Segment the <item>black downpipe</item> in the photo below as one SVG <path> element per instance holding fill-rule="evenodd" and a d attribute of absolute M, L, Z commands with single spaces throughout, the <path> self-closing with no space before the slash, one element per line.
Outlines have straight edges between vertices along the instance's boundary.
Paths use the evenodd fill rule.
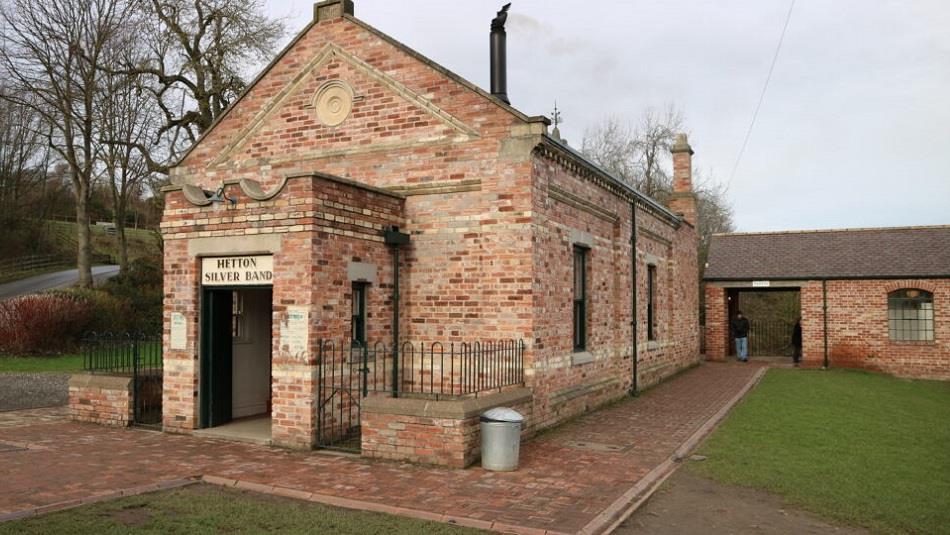
<path fill-rule="evenodd" d="M 491 23 L 490 44 L 490 64 L 491 94 L 506 104 L 510 104 L 507 94 L 506 40 L 506 32 L 504 27 L 507 17 L 507 12 L 512 4 L 508 3 L 499 11 Z"/>
<path fill-rule="evenodd" d="M 828 311 L 826 279 L 822 279 L 823 307 L 823 327 L 824 349 L 824 360 L 823 367 L 828 370 L 829 366 L 828 335 Z"/>
<path fill-rule="evenodd" d="M 632 341 L 632 379 L 630 393 L 633 397 L 638 395 L 638 351 L 637 328 L 637 271 L 636 267 L 637 263 L 636 216 L 636 204 L 634 200 L 631 204 L 631 280 L 632 284 L 631 291 L 631 311 L 632 317 L 631 321 Z"/>
<path fill-rule="evenodd" d="M 399 321 L 400 317 L 399 312 L 399 246 L 393 246 L 393 268 L 394 272 L 393 279 L 393 342 L 392 353 L 393 357 L 392 372 L 392 394 L 394 398 L 398 397 L 399 373 Z"/>
<path fill-rule="evenodd" d="M 399 252 L 400 246 L 409 244 L 410 240 L 409 234 L 400 232 L 398 227 L 392 226 L 386 228 L 383 234 L 385 244 L 392 247 L 393 253 L 393 323 L 392 327 L 393 333 L 393 341 L 392 354 L 393 358 L 392 373 L 392 393 L 393 397 L 398 397 L 399 391 L 399 326 L 400 322 L 399 305 L 400 296 L 399 287 L 399 275 L 400 271 Z"/>

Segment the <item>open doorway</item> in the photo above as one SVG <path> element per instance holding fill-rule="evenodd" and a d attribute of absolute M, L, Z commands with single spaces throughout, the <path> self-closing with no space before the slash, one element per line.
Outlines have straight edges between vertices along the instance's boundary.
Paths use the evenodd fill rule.
<path fill-rule="evenodd" d="M 206 288 L 203 293 L 200 398 L 200 428 L 219 428 L 223 438 L 241 438 L 241 436 L 229 437 L 227 432 L 254 436 L 260 441 L 270 441 L 272 322 L 272 288 Z"/>
<path fill-rule="evenodd" d="M 791 362 L 794 354 L 792 339 L 793 329 L 801 313 L 800 292 L 798 288 L 783 288 L 769 289 L 762 288 L 750 289 L 737 288 L 728 290 L 728 309 L 730 321 L 740 309 L 749 321 L 748 341 L 750 357 L 768 357 Z M 728 355 L 735 356 L 735 340 L 730 331 Z"/>

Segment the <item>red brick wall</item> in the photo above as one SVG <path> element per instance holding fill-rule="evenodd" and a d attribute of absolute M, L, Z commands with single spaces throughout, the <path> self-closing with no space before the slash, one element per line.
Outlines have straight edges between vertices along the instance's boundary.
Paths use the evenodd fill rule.
<path fill-rule="evenodd" d="M 538 151 L 535 158 L 535 238 L 534 351 L 527 382 L 535 390 L 535 424 L 543 428 L 624 394 L 631 382 L 630 203 L 557 159 L 555 155 Z M 698 360 L 698 336 L 696 234 L 690 225 L 676 225 L 641 205 L 637 214 L 638 240 L 638 319 L 639 387 L 647 387 Z M 573 351 L 573 240 L 579 236 L 591 239 L 588 261 L 588 350 L 594 361 L 578 364 Z M 647 264 L 657 265 L 655 340 L 647 340 Z"/>
<path fill-rule="evenodd" d="M 950 280 L 944 279 L 906 280 L 827 280 L 828 326 L 828 353 L 830 366 L 868 369 L 905 377 L 939 379 L 950 379 L 950 322 L 944 321 L 950 314 Z M 887 312 L 887 293 L 901 288 L 916 288 L 934 293 L 934 342 L 894 341 L 890 340 Z M 810 367 L 824 366 L 825 349 L 822 281 L 813 280 L 801 283 L 800 290 L 803 342 L 803 365 Z M 728 352 L 728 324 L 726 298 L 727 290 L 712 283 L 707 283 L 705 288 L 706 298 L 706 357 L 712 360 L 722 360 Z"/>
<path fill-rule="evenodd" d="M 107 376 L 85 374 L 74 374 L 69 381 L 69 417 L 74 420 L 84 422 L 123 427 L 129 426 L 133 419 L 133 409 L 131 390 L 131 377 Z"/>
<path fill-rule="evenodd" d="M 260 250 L 242 250 L 242 237 L 266 235 L 279 235 L 279 249 L 274 251 L 272 397 L 273 415 L 272 438 L 275 443 L 298 447 L 310 447 L 316 428 L 315 402 L 315 361 L 318 340 L 327 336 L 339 342 L 349 331 L 351 304 L 351 285 L 346 268 L 350 261 L 376 264 L 379 284 L 369 287 L 369 314 L 372 319 L 391 318 L 391 260 L 381 234 L 384 227 L 403 224 L 402 199 L 320 177 L 291 178 L 282 192 L 270 201 L 254 202 L 235 184 L 227 192 L 240 200 L 236 206 L 223 210 L 192 206 L 179 191 L 170 191 L 166 197 L 166 210 L 162 225 L 165 242 L 165 315 L 167 323 L 172 312 L 182 313 L 188 320 L 188 347 L 183 352 L 169 349 L 170 325 L 165 325 L 165 352 L 164 427 L 169 431 L 194 429 L 197 425 L 199 376 L 200 372 L 198 328 L 200 258 L 189 252 L 189 240 L 208 238 L 215 240 L 234 240 L 228 254 L 252 254 Z M 311 323 L 310 351 L 302 355 L 290 355 L 280 337 L 280 322 L 285 320 L 288 306 L 309 306 Z M 369 335 L 385 336 L 383 323 L 372 321 Z"/>
<path fill-rule="evenodd" d="M 950 379 L 950 322 L 946 321 L 950 314 L 950 279 L 929 279 L 925 280 L 886 280 L 828 281 L 828 342 L 830 366 L 835 367 L 855 367 L 879 371 L 903 377 L 939 379 Z M 887 293 L 902 288 L 916 288 L 934 293 L 934 342 L 890 341 L 887 313 Z M 804 363 L 809 366 L 822 366 L 824 357 L 824 342 L 822 326 L 821 283 L 814 280 L 802 290 L 803 348 Z"/>
<path fill-rule="evenodd" d="M 729 327 L 729 323 L 727 293 L 726 289 L 708 283 L 704 285 L 706 314 L 705 318 L 705 355 L 708 360 L 719 361 L 724 361 L 729 353 Z"/>
<path fill-rule="evenodd" d="M 530 172 L 529 153 L 503 155 L 504 141 L 525 121 L 351 19 L 320 21 L 303 36 L 173 171 L 174 180 L 213 188 L 224 176 L 258 179 L 267 190 L 287 174 L 318 171 L 406 193 L 404 230 L 413 233 L 401 282 L 404 312 L 403 338 L 418 341 L 453 341 L 493 338 L 526 338 L 530 332 L 530 313 L 513 311 L 531 288 L 530 275 L 516 275 L 530 270 Z M 310 100 L 322 82 L 341 79 L 353 87 L 357 97 L 349 120 L 336 127 L 325 127 L 317 121 Z M 331 48 L 335 54 L 322 63 L 313 61 Z M 426 102 L 426 108 L 409 97 Z"/>
<path fill-rule="evenodd" d="M 493 407 L 502 405 L 515 409 L 527 419 L 522 427 L 522 440 L 534 433 L 531 399 L 512 403 L 508 400 L 504 400 L 505 394 L 498 394 L 499 402 L 491 402 L 492 395 L 486 396 L 477 409 L 454 416 L 436 416 L 420 414 L 407 414 L 396 411 L 387 412 L 384 404 L 377 408 L 364 408 L 361 417 L 362 455 L 366 457 L 445 466 L 456 468 L 465 468 L 479 459 L 481 442 L 480 427 L 480 413 Z M 461 406 L 467 403 L 462 401 L 448 402 Z"/>

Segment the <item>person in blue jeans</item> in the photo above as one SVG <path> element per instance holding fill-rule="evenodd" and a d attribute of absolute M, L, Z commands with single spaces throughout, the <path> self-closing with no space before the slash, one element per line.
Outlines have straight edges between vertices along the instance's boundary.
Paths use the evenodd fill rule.
<path fill-rule="evenodd" d="M 730 323 L 730 329 L 735 340 L 737 360 L 741 362 L 748 362 L 748 334 L 750 327 L 749 320 L 745 317 L 741 311 L 737 311 L 736 315 Z"/>

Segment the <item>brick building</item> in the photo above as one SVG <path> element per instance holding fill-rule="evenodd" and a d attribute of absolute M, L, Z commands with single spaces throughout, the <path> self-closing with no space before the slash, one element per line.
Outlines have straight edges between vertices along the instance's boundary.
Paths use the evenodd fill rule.
<path fill-rule="evenodd" d="M 727 324 L 740 305 L 742 295 L 749 292 L 792 291 L 799 294 L 803 337 L 803 365 L 812 367 L 831 366 L 864 368 L 906 377 L 950 380 L 950 273 L 950 226 L 883 228 L 714 235 L 711 240 L 705 278 L 706 356 L 717 361 L 735 353 Z"/>
<path fill-rule="evenodd" d="M 165 254 L 165 300 L 163 429 L 177 433 L 219 427 L 257 417 L 267 421 L 271 443 L 300 448 L 361 441 L 363 455 L 462 466 L 477 458 L 477 414 L 489 406 L 510 405 L 526 413 L 528 434 L 660 380 L 698 361 L 695 206 L 691 182 L 691 149 L 683 135 L 674 149 L 675 192 L 669 209 L 628 187 L 549 133 L 547 118 L 527 116 L 507 103 L 502 69 L 493 72 L 493 92 L 484 91 L 354 17 L 350 0 L 332 0 L 315 5 L 314 18 L 173 169 L 162 225 Z M 493 42 L 504 41 L 503 15 L 493 23 Z M 634 313 L 638 327 L 636 341 L 630 331 Z"/>

